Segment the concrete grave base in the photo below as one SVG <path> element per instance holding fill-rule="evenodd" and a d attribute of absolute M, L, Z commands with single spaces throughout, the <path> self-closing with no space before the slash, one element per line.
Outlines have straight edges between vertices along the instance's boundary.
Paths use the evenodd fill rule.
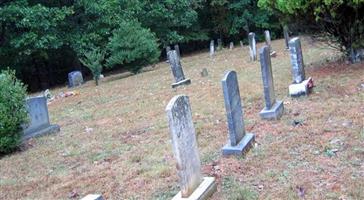
<path fill-rule="evenodd" d="M 192 82 L 191 81 L 190 79 L 185 79 L 183 80 L 172 84 L 172 88 L 175 88 L 181 85 L 188 85 Z"/>
<path fill-rule="evenodd" d="M 81 199 L 82 200 L 104 200 L 102 196 L 97 194 L 90 194 Z"/>
<path fill-rule="evenodd" d="M 36 137 L 49 134 L 56 133 L 60 131 L 60 126 L 56 124 L 52 125 L 50 125 L 46 127 L 39 130 L 27 133 L 24 133 L 23 137 L 22 135 L 22 140 L 26 140 L 33 137 Z"/>
<path fill-rule="evenodd" d="M 271 109 L 267 109 L 266 107 L 259 113 L 261 118 L 264 119 L 266 119 L 270 120 L 272 119 L 276 120 L 281 118 L 280 117 L 282 116 L 284 110 L 283 101 L 276 101 L 276 102 L 272 107 Z"/>
<path fill-rule="evenodd" d="M 222 153 L 224 156 L 231 155 L 242 155 L 249 150 L 249 149 L 253 142 L 255 138 L 255 135 L 251 133 L 247 133 L 239 143 L 235 146 L 231 146 L 230 142 L 227 143 L 222 149 Z"/>
<path fill-rule="evenodd" d="M 204 177 L 202 182 L 190 196 L 186 198 L 182 198 L 182 196 L 181 192 L 174 196 L 172 200 L 205 200 L 209 198 L 217 189 L 216 183 L 214 177 Z"/>
<path fill-rule="evenodd" d="M 305 80 L 300 83 L 296 84 L 293 84 L 289 85 L 289 95 L 292 97 L 298 97 L 302 95 L 308 95 L 310 91 L 310 90 L 313 86 L 313 81 L 311 77 L 309 77 L 309 78 Z"/>

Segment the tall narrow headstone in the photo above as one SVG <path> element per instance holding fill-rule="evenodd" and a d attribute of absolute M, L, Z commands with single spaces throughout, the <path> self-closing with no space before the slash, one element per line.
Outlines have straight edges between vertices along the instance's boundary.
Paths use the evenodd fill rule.
<path fill-rule="evenodd" d="M 305 74 L 303 58 L 300 39 L 297 36 L 289 41 L 289 46 L 291 62 L 292 79 L 293 79 L 292 83 L 289 87 L 289 92 L 291 96 L 299 96 L 303 94 L 308 94 L 309 91 L 313 86 L 312 78 L 305 80 Z"/>
<path fill-rule="evenodd" d="M 235 43 L 231 42 L 230 43 L 229 49 L 232 50 L 233 50 L 234 46 L 234 44 Z"/>
<path fill-rule="evenodd" d="M 256 61 L 257 59 L 256 45 L 255 34 L 256 33 L 251 33 L 253 32 L 249 33 L 248 40 L 249 38 L 249 43 L 250 59 L 252 61 Z"/>
<path fill-rule="evenodd" d="M 222 50 L 223 46 L 222 48 L 222 39 L 218 38 L 220 39 L 217 39 L 217 43 L 218 47 L 217 45 L 217 50 L 220 50 L 218 51 Z"/>
<path fill-rule="evenodd" d="M 81 72 L 79 71 L 73 71 L 68 74 L 68 85 L 70 88 L 75 87 L 82 85 L 84 81 L 83 82 L 83 77 Z"/>
<path fill-rule="evenodd" d="M 168 61 L 168 54 L 171 50 L 171 47 L 169 45 L 166 47 L 166 51 L 167 59 Z"/>
<path fill-rule="evenodd" d="M 300 39 L 298 37 L 294 37 L 296 38 L 291 39 L 289 43 L 290 54 L 291 62 L 292 69 L 293 83 L 301 83 L 304 79 L 305 81 L 305 75 L 303 57 L 302 52 Z"/>
<path fill-rule="evenodd" d="M 228 143 L 223 147 L 222 151 L 223 155 L 232 155 L 230 154 L 238 155 L 242 155 L 246 151 L 247 151 L 251 144 L 254 140 L 254 134 L 246 133 L 244 124 L 242 107 L 239 89 L 236 71 L 229 71 L 225 73 L 225 74 L 222 80 L 222 85 L 226 112 L 228 125 L 229 139 Z"/>
<path fill-rule="evenodd" d="M 174 46 L 174 50 L 175 50 L 179 58 L 180 60 L 181 58 L 180 51 L 179 46 L 180 45 L 176 44 Z"/>
<path fill-rule="evenodd" d="M 241 48 L 245 48 L 244 47 L 243 41 L 240 41 L 240 44 Z"/>
<path fill-rule="evenodd" d="M 289 30 L 287 25 L 284 25 L 283 28 L 283 32 L 285 41 L 286 49 L 289 49 L 289 39 L 290 41 L 289 34 Z"/>
<path fill-rule="evenodd" d="M 23 134 L 22 139 L 25 140 L 30 138 L 47 134 L 59 132 L 60 130 L 60 126 L 58 125 L 51 125 L 50 123 L 47 102 L 47 100 L 45 96 L 40 96 L 36 97 L 31 97 L 26 99 L 26 105 L 28 113 L 28 114 L 30 120 L 28 124 L 24 124 L 23 127 Z"/>
<path fill-rule="evenodd" d="M 276 101 L 274 89 L 274 86 L 272 70 L 270 54 L 270 50 L 268 46 L 265 46 L 260 49 L 260 59 L 262 76 L 264 93 L 265 106 L 264 108 L 260 113 L 261 118 L 266 119 L 278 119 L 282 116 L 284 107 L 283 106 L 283 102 L 281 101 Z"/>
<path fill-rule="evenodd" d="M 214 40 L 211 40 L 210 43 L 210 57 L 214 57 L 213 56 L 215 52 L 215 47 Z"/>
<path fill-rule="evenodd" d="M 171 50 L 168 55 L 168 58 L 169 62 L 173 75 L 175 79 L 175 83 L 172 84 L 172 88 L 174 88 L 181 85 L 187 85 L 191 83 L 191 80 L 185 78 L 181 63 L 176 51 L 175 50 Z"/>
<path fill-rule="evenodd" d="M 216 190 L 215 178 L 211 177 L 203 178 L 201 174 L 201 164 L 198 149 L 194 125 L 192 119 L 191 109 L 188 96 L 178 95 L 171 99 L 166 108 L 173 148 L 174 156 L 177 162 L 176 165 L 180 182 L 180 187 L 181 191 L 172 199 L 205 199 L 213 194 Z"/>
<path fill-rule="evenodd" d="M 266 44 L 270 49 L 271 52 L 271 38 L 269 30 L 265 30 L 264 32 L 265 38 L 265 42 Z"/>

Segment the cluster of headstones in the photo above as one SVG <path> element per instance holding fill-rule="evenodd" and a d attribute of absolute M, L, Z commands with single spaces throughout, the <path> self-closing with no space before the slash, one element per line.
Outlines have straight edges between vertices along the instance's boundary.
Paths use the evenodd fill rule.
<path fill-rule="evenodd" d="M 181 191 L 172 199 L 205 199 L 214 193 L 216 189 L 215 179 L 212 177 L 202 177 L 200 167 L 200 160 L 197 145 L 195 131 L 192 119 L 190 104 L 188 96 L 183 95 L 179 95 L 172 98 L 166 108 L 173 148 L 174 155 L 177 161 L 177 168 L 180 181 L 180 185 Z M 222 155 L 240 155 L 249 150 L 255 138 L 254 133 L 246 133 L 244 125 L 243 112 L 236 71 L 227 71 L 222 80 L 222 84 L 227 120 L 228 124 L 229 140 L 227 144 L 222 148 Z M 284 109 L 283 102 L 275 99 L 271 60 L 272 50 L 270 44 L 270 38 L 269 31 L 265 31 L 267 45 L 261 48 L 259 52 L 264 92 L 265 108 L 259 113 L 262 119 L 278 119 L 282 116 Z M 288 43 L 291 56 L 293 83 L 289 89 L 291 96 L 296 96 L 302 94 L 307 94 L 309 87 L 307 82 L 313 81 L 311 79 L 305 80 L 304 67 L 300 40 L 298 37 L 291 39 Z M 168 54 L 172 71 L 176 81 L 171 87 L 175 87 L 179 85 L 191 83 L 190 79 L 186 79 L 183 73 L 182 67 L 176 52 L 172 51 Z M 249 36 L 251 55 L 252 60 L 256 60 L 255 45 L 255 34 L 251 33 Z M 298 93 L 293 93 L 291 87 L 294 87 L 295 91 L 302 86 L 306 88 Z M 210 55 L 213 55 L 214 49 L 214 44 L 211 40 L 210 47 Z"/>
<path fill-rule="evenodd" d="M 28 113 L 29 119 L 28 123 L 22 125 L 23 131 L 22 140 L 26 140 L 30 138 L 44 135 L 59 132 L 60 130 L 60 126 L 56 124 L 50 124 L 50 122 L 47 101 L 47 96 L 37 96 L 35 97 L 30 97 L 26 99 L 26 106 Z M 79 71 L 73 71 L 68 74 L 68 85 L 70 88 L 82 85 L 84 81 L 83 80 L 82 73 Z"/>

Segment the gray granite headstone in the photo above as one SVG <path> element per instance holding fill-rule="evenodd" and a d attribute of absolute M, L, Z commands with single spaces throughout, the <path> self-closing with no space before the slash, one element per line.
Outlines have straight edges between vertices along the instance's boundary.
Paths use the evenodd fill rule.
<path fill-rule="evenodd" d="M 31 97 L 26 99 L 26 105 L 29 117 L 30 120 L 28 124 L 24 125 L 23 135 L 22 139 L 24 140 L 32 137 L 58 132 L 60 131 L 60 127 L 57 125 L 52 125 L 50 124 L 48 111 L 47 101 L 46 97 L 42 96 L 38 96 L 40 97 Z"/>
<path fill-rule="evenodd" d="M 291 39 L 289 43 L 290 54 L 292 71 L 293 81 L 293 83 L 300 83 L 305 80 L 305 75 L 303 57 L 302 52 L 300 39 L 298 37 L 294 37 L 296 38 Z"/>
<path fill-rule="evenodd" d="M 180 85 L 186 85 L 191 83 L 190 79 L 187 79 L 185 78 L 181 63 L 176 51 L 177 50 L 171 50 L 168 55 L 168 58 L 169 62 L 173 75 L 175 79 L 175 83 L 172 84 L 172 88 L 174 88 Z"/>
<path fill-rule="evenodd" d="M 168 59 L 168 54 L 171 50 L 170 46 L 167 46 L 166 49 L 166 53 Z"/>
<path fill-rule="evenodd" d="M 283 28 L 284 37 L 285 41 L 286 49 L 289 49 L 289 39 L 290 41 L 289 34 L 289 30 L 287 25 L 284 25 Z"/>
<path fill-rule="evenodd" d="M 256 33 L 251 33 L 253 32 L 249 33 L 248 40 L 249 38 L 249 47 L 250 57 L 251 61 L 256 61 L 257 59 L 256 45 L 255 34 Z"/>
<path fill-rule="evenodd" d="M 224 97 L 225 106 L 227 118 L 229 136 L 229 140 L 228 144 L 223 147 L 222 151 L 224 156 L 225 155 L 235 154 L 239 155 L 243 154 L 245 150 L 249 147 L 251 143 L 254 139 L 254 134 L 246 134 L 244 124 L 243 117 L 243 113 L 240 95 L 237 77 L 235 70 L 226 72 L 222 81 L 222 85 Z"/>
<path fill-rule="evenodd" d="M 68 83 L 70 88 L 82 85 L 83 83 L 83 77 L 81 72 L 79 71 L 73 71 L 68 74 Z"/>
<path fill-rule="evenodd" d="M 180 60 L 181 58 L 179 45 L 177 44 L 174 45 L 174 50 L 175 50 L 179 58 Z"/>
<path fill-rule="evenodd" d="M 210 43 L 210 57 L 214 57 L 213 56 L 215 52 L 215 47 L 214 40 L 211 40 Z"/>
<path fill-rule="evenodd" d="M 217 39 L 217 50 L 222 50 L 223 46 L 222 48 L 222 41 L 219 37 L 219 39 Z"/>
<path fill-rule="evenodd" d="M 180 186 L 182 194 L 182 197 L 186 197 L 190 196 L 193 192 L 199 185 L 202 181 L 201 168 L 200 160 L 197 145 L 195 130 L 192 118 L 191 110 L 189 102 L 189 97 L 180 95 L 172 98 L 166 108 L 169 123 L 170 133 L 172 140 L 172 145 L 175 158 L 177 162 L 176 167 L 178 171 L 178 175 L 180 179 Z"/>
<path fill-rule="evenodd" d="M 241 48 L 245 48 L 244 47 L 243 41 L 240 41 L 240 44 Z"/>
<path fill-rule="evenodd" d="M 276 101 L 274 90 L 273 76 L 271 63 L 270 52 L 270 48 L 267 46 L 265 46 L 260 49 L 260 59 L 262 76 L 264 93 L 265 106 L 264 108 L 260 113 L 261 118 L 266 119 L 279 119 L 281 116 L 283 112 L 283 102 L 281 101 Z"/>
<path fill-rule="evenodd" d="M 271 38 L 269 30 L 265 30 L 264 33 L 265 37 L 265 41 L 266 45 L 270 48 L 271 51 Z"/>
<path fill-rule="evenodd" d="M 232 50 L 233 50 L 234 46 L 234 43 L 232 42 L 230 42 L 229 49 Z"/>

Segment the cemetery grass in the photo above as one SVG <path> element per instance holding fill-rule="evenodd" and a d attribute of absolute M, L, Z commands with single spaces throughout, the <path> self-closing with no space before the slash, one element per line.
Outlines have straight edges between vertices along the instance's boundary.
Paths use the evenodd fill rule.
<path fill-rule="evenodd" d="M 49 105 L 51 122 L 61 125 L 61 133 L 33 139 L 26 142 L 20 151 L 0 158 L 0 199 L 79 199 L 89 193 L 101 193 L 107 199 L 169 199 L 178 192 L 178 183 L 165 110 L 166 105 L 173 96 L 184 93 L 190 97 L 191 105 L 202 165 L 202 171 L 205 176 L 213 176 L 217 178 L 218 190 L 211 199 L 364 199 L 364 132 L 363 128 L 364 110 L 364 68 L 363 64 L 348 65 L 340 61 L 336 62 L 340 54 L 319 43 L 313 44 L 308 38 L 304 38 L 302 44 L 307 76 L 312 76 L 316 86 L 311 96 L 294 99 L 287 96 L 291 77 L 288 51 L 284 50 L 284 40 L 273 40 L 273 48 L 277 53 L 277 57 L 272 59 L 274 82 L 277 99 L 284 100 L 285 112 L 280 121 L 262 121 L 258 114 L 263 108 L 263 93 L 260 66 L 259 62 L 249 62 L 248 47 L 222 50 L 211 60 L 207 51 L 183 57 L 182 63 L 186 77 L 192 79 L 192 85 L 171 89 L 172 77 L 168 64 L 163 62 L 146 72 L 131 76 L 123 74 L 114 74 L 103 79 L 97 88 L 92 80 L 77 89 L 78 95 L 56 100 Z M 225 111 L 220 80 L 226 70 L 236 70 L 244 109 L 246 131 L 256 134 L 256 144 L 244 157 L 221 157 L 221 149 L 228 139 Z M 209 75 L 203 78 L 199 75 L 203 68 L 207 68 Z M 52 89 L 53 95 L 70 89 L 64 88 Z"/>

